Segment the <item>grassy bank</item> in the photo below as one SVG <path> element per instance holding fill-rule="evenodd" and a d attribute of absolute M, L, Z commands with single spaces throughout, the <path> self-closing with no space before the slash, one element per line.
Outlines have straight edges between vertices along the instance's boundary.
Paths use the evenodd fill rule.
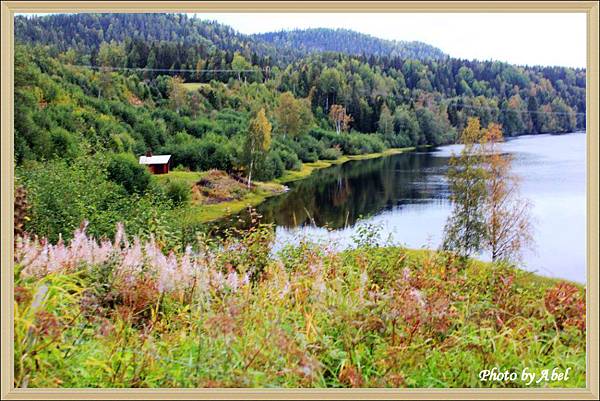
<path fill-rule="evenodd" d="M 336 160 L 321 160 L 310 163 L 303 163 L 299 171 L 286 170 L 283 176 L 270 182 L 255 182 L 255 187 L 239 199 L 223 201 L 209 204 L 201 204 L 193 200 L 187 205 L 176 210 L 174 218 L 180 219 L 184 224 L 199 224 L 217 220 L 224 217 L 238 213 L 248 207 L 255 207 L 270 197 L 284 192 L 285 188 L 284 184 L 306 178 L 314 171 L 354 160 L 363 160 L 388 156 L 415 150 L 415 147 L 388 149 L 379 153 L 349 156 L 345 155 Z M 165 185 L 171 181 L 181 181 L 190 187 L 206 176 L 206 172 L 171 171 L 167 174 L 154 176 L 158 183 Z"/>
<path fill-rule="evenodd" d="M 288 183 L 305 178 L 310 175 L 313 171 L 329 167 L 333 165 L 338 165 L 353 160 L 363 160 L 393 155 L 416 150 L 414 147 L 408 147 L 406 148 L 396 148 L 388 149 L 382 152 L 359 155 L 344 155 L 335 160 L 319 160 L 315 162 L 302 164 L 302 168 L 298 171 L 286 171 L 283 176 L 273 181 L 279 183 Z"/>
<path fill-rule="evenodd" d="M 254 181 L 251 189 L 245 190 L 239 198 L 223 201 L 219 201 L 215 200 L 214 203 L 203 203 L 194 198 L 187 204 L 174 210 L 174 218 L 180 220 L 184 226 L 192 224 L 199 224 L 216 220 L 229 215 L 238 213 L 248 207 L 254 207 L 261 203 L 267 198 L 281 193 L 285 190 L 285 186 L 276 182 L 260 182 Z M 201 180 L 207 177 L 208 172 L 197 172 L 175 171 L 167 174 L 155 176 L 156 181 L 165 186 L 174 181 L 182 182 L 191 188 Z"/>
<path fill-rule="evenodd" d="M 365 247 L 339 253 L 306 242 L 287 249 L 276 259 L 269 255 L 271 234 L 260 228 L 239 239 L 228 239 L 219 250 L 167 256 L 153 243 L 106 243 L 100 246 L 80 232 L 73 246 L 60 245 L 44 260 L 39 242 L 20 243 L 16 250 L 15 379 L 17 387 L 470 387 L 585 387 L 585 294 L 582 288 L 502 265 L 460 260 L 431 251 Z M 569 370 L 568 380 L 535 382 L 528 386 L 521 381 L 480 381 L 479 371 L 494 368 L 518 372 L 525 368 L 539 376 L 544 369 Z"/>
<path fill-rule="evenodd" d="M 185 224 L 195 224 L 204 223 L 217 220 L 224 217 L 239 213 L 249 207 L 254 207 L 265 201 L 268 198 L 279 194 L 284 190 L 281 185 L 274 183 L 256 183 L 257 187 L 251 191 L 241 199 L 210 204 L 195 204 L 194 202 L 176 211 L 177 217 Z"/>

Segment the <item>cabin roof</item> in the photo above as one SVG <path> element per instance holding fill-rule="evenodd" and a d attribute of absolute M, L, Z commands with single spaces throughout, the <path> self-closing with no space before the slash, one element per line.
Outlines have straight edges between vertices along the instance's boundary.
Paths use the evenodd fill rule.
<path fill-rule="evenodd" d="M 171 155 L 155 155 L 151 156 L 140 156 L 139 160 L 139 164 L 149 165 L 160 164 L 164 164 L 168 163 L 171 157 Z"/>

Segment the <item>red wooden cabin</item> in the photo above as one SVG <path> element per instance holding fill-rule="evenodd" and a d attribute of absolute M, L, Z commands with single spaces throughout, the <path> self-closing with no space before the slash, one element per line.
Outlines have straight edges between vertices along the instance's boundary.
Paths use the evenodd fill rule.
<path fill-rule="evenodd" d="M 165 174 L 169 172 L 171 155 L 154 155 L 153 156 L 151 152 L 147 152 L 145 156 L 140 156 L 139 160 L 139 164 L 147 165 L 150 171 L 154 174 Z"/>

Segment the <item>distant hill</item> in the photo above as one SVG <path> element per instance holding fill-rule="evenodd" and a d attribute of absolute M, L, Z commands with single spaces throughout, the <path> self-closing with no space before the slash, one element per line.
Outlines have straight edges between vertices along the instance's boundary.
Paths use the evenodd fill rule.
<path fill-rule="evenodd" d="M 98 49 L 102 42 L 120 42 L 140 40 L 150 44 L 160 42 L 168 42 L 176 45 L 201 47 L 205 53 L 213 52 L 217 49 L 243 52 L 252 46 L 253 51 L 265 54 L 274 52 L 274 49 L 264 49 L 249 36 L 237 33 L 233 28 L 213 21 L 205 21 L 182 14 L 151 13 L 147 14 L 112 14 L 108 13 L 98 14 L 83 14 L 60 14 L 37 17 L 16 16 L 15 21 L 15 38 L 20 42 L 51 45 L 62 51 L 73 49 L 82 53 L 92 53 Z"/>
<path fill-rule="evenodd" d="M 443 52 L 437 48 L 422 42 L 414 41 L 395 41 L 382 39 L 369 35 L 346 29 L 337 29 L 315 28 L 317 29 L 294 30 L 274 32 L 252 35 L 254 39 L 272 44 L 277 48 L 286 52 L 303 54 L 324 51 L 339 52 L 352 55 L 373 55 L 422 60 L 431 59 L 439 59 L 449 57 Z"/>
<path fill-rule="evenodd" d="M 102 42 L 144 42 L 146 46 L 163 46 L 167 43 L 177 48 L 169 52 L 176 53 L 177 64 L 185 64 L 191 61 L 186 59 L 197 57 L 206 58 L 222 52 L 232 53 L 239 52 L 248 59 L 267 58 L 272 63 L 284 65 L 309 53 L 326 51 L 339 52 L 351 55 L 372 55 L 422 60 L 444 58 L 448 56 L 440 50 L 422 42 L 391 41 L 345 29 L 312 29 L 274 32 L 257 35 L 243 35 L 229 26 L 180 14 L 61 14 L 37 17 L 16 16 L 15 21 L 15 37 L 19 42 L 51 45 L 61 52 L 72 49 L 81 54 L 95 55 Z M 223 54 L 224 58 L 231 57 Z"/>

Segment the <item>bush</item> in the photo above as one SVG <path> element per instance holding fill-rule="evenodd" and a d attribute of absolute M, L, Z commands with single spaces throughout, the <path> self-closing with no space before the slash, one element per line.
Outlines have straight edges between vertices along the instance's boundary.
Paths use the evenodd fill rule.
<path fill-rule="evenodd" d="M 344 154 L 356 155 L 381 152 L 385 149 L 385 145 L 381 139 L 377 135 L 353 133 L 353 132 L 343 137 L 340 145 Z"/>
<path fill-rule="evenodd" d="M 184 182 L 175 180 L 168 183 L 166 190 L 166 194 L 168 198 L 172 201 L 175 206 L 179 206 L 184 204 L 188 202 L 191 198 L 191 191 L 188 185 Z"/>
<path fill-rule="evenodd" d="M 117 183 L 123 186 L 127 192 L 131 194 L 136 193 L 140 194 L 145 192 L 150 182 L 150 174 L 145 166 L 139 164 L 139 163 L 133 155 L 124 153 L 120 153 L 111 155 L 109 161 L 107 168 L 108 178 L 112 181 Z"/>
<path fill-rule="evenodd" d="M 329 146 L 336 141 L 336 140 L 342 136 L 333 131 L 327 130 L 320 128 L 316 127 L 309 131 L 309 135 Z"/>
<path fill-rule="evenodd" d="M 258 163 L 254 172 L 253 173 L 256 180 L 261 181 L 268 181 L 278 177 L 282 176 L 285 170 L 285 166 L 283 162 L 279 156 L 278 152 L 270 152 L 266 158 Z"/>
<path fill-rule="evenodd" d="M 16 172 L 16 177 L 26 190 L 28 203 L 31 205 L 27 213 L 28 218 L 24 227 L 27 232 L 48 238 L 51 242 L 56 242 L 62 234 L 62 239 L 69 239 L 72 234 L 84 221 L 88 221 L 88 232 L 97 238 L 114 236 L 117 222 L 123 222 L 130 233 L 143 236 L 154 234 L 157 239 L 171 231 L 172 220 L 167 218 L 171 204 L 160 191 L 156 191 L 150 185 L 144 195 L 128 194 L 122 186 L 108 179 L 107 174 L 107 162 L 99 158 L 81 157 L 68 164 L 62 160 L 39 163 L 30 163 L 26 169 L 19 167 Z"/>
<path fill-rule="evenodd" d="M 323 148 L 319 154 L 320 158 L 332 160 L 333 152 L 326 149 L 338 147 L 342 154 L 355 155 L 370 153 L 377 153 L 382 151 L 387 147 L 379 135 L 371 134 L 364 134 L 355 132 L 340 134 L 320 128 L 314 128 L 309 133 L 312 138 L 318 141 Z M 324 151 L 327 151 L 327 155 L 325 155 Z"/>
<path fill-rule="evenodd" d="M 167 153 L 172 155 L 174 164 L 183 166 L 191 170 L 202 171 L 213 169 L 217 169 L 227 171 L 231 171 L 233 166 L 234 152 L 231 145 L 216 141 L 212 136 L 205 139 L 191 139 L 181 143 L 172 143 L 160 149 L 161 153 Z"/>
<path fill-rule="evenodd" d="M 173 171 L 178 172 L 185 172 L 190 170 L 186 168 L 183 165 L 179 164 L 174 168 L 173 167 Z"/>
<path fill-rule="evenodd" d="M 80 142 L 75 135 L 64 129 L 56 127 L 50 131 L 50 135 L 51 147 L 49 157 L 51 158 L 55 157 L 67 159 L 73 159 L 79 155 L 80 151 L 78 143 Z"/>
<path fill-rule="evenodd" d="M 79 159 L 69 166 L 63 161 L 54 161 L 31 165 L 26 171 L 17 170 L 17 176 L 21 178 L 26 189 L 31 207 L 25 227 L 26 231 L 47 237 L 52 241 L 57 241 L 61 233 L 63 236 L 71 234 L 85 220 L 90 221 L 91 232 L 96 235 L 114 231 L 114 225 L 118 220 L 112 218 L 112 207 L 126 197 L 125 191 L 117 184 L 106 179 L 106 173 L 101 163 L 83 159 Z"/>
<path fill-rule="evenodd" d="M 338 147 L 334 147 L 332 148 L 328 148 L 324 150 L 321 156 L 322 159 L 327 160 L 336 160 L 338 159 L 343 155 Z"/>
<path fill-rule="evenodd" d="M 412 145 L 411 139 L 399 133 L 397 134 L 386 134 L 381 136 L 383 140 L 388 147 L 397 148 L 401 148 L 413 146 Z"/>
<path fill-rule="evenodd" d="M 301 166 L 301 162 L 294 152 L 286 149 L 281 149 L 276 152 L 283 163 L 286 170 L 300 170 Z"/>
<path fill-rule="evenodd" d="M 313 137 L 309 135 L 305 135 L 298 138 L 297 144 L 298 142 L 297 154 L 302 162 L 312 162 L 317 161 L 320 157 L 324 149 L 323 144 Z"/>

